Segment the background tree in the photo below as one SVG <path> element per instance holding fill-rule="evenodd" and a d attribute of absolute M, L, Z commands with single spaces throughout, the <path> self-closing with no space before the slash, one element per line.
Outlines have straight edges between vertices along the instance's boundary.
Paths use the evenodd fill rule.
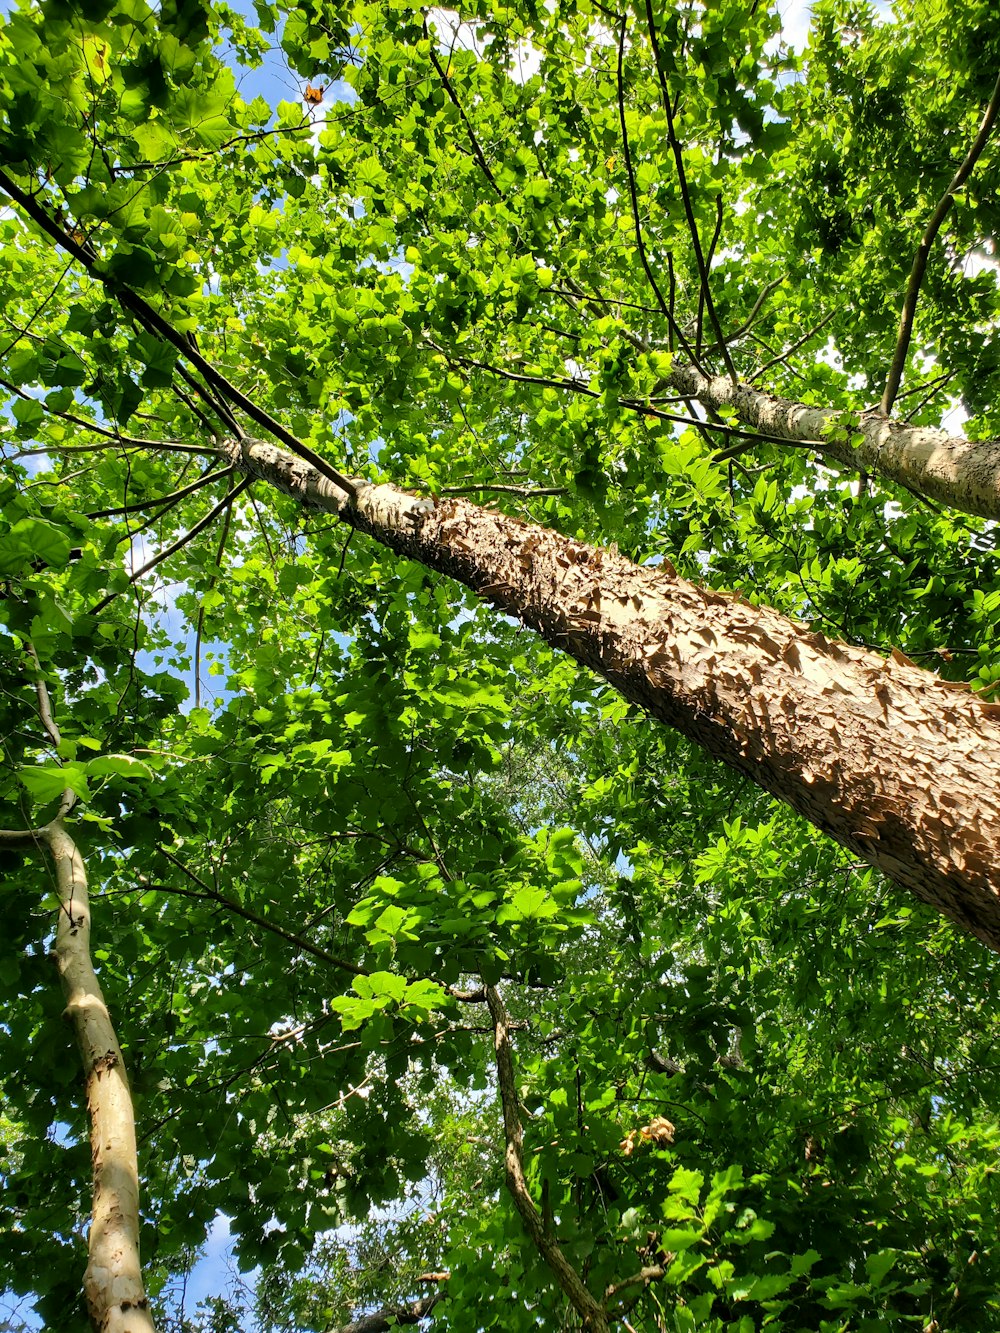
<path fill-rule="evenodd" d="M 978 690 L 1000 679 L 992 645 L 1000 600 L 990 518 L 996 515 L 990 140 L 1000 32 L 985 6 L 903 5 L 891 22 L 861 5 L 820 4 L 804 60 L 780 43 L 777 14 L 759 5 L 478 7 L 461 16 L 380 6 L 257 8 L 254 23 L 222 4 L 16 9 L 0 29 L 6 400 L 3 576 L 4 807 L 0 825 L 23 833 L 46 824 L 64 791 L 97 906 L 95 954 L 135 1092 L 147 1287 L 162 1312 L 173 1274 L 220 1211 L 231 1217 L 239 1261 L 259 1279 L 261 1326 L 321 1327 L 429 1296 L 440 1326 L 746 1328 L 985 1327 L 995 1324 L 995 1015 L 989 955 L 746 782 L 717 769 L 516 624 L 488 612 L 442 575 L 404 560 L 252 476 L 267 474 L 265 433 L 315 490 L 347 475 L 434 497 L 469 492 L 568 538 L 741 593 L 854 648 L 897 649 Z M 49 964 L 44 861 L 4 847 L 4 1102 L 10 1125 L 2 1225 L 6 1282 L 34 1292 L 49 1324 L 71 1328 L 85 1261 L 87 1126 Z M 995 806 L 988 705 L 962 700 L 969 748 L 928 789 L 972 788 L 959 825 Z M 270 48 L 282 52 L 290 100 L 244 98 L 237 89 Z M 399 1256 L 358 1287 L 351 1253 L 384 1224 Z M 916 292 L 912 257 L 943 199 L 952 198 Z M 989 868 L 974 907 L 952 913 L 989 937 Z M 938 430 L 960 398 L 971 415 L 962 442 Z M 60 738 L 39 724 L 43 683 Z M 901 391 L 885 394 L 894 358 L 906 367 Z M 897 329 L 909 289 L 913 338 Z M 964 850 L 946 853 L 966 889 Z"/>

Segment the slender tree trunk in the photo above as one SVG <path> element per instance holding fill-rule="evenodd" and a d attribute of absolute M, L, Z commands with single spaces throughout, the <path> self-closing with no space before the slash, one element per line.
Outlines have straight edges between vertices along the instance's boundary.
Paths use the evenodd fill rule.
<path fill-rule="evenodd" d="M 55 868 L 59 902 L 55 955 L 66 1001 L 66 1016 L 72 1025 L 82 1057 L 89 1119 L 93 1170 L 93 1209 L 84 1290 L 94 1333 L 154 1333 L 154 1325 L 144 1289 L 139 1257 L 139 1194 L 136 1141 L 132 1100 L 121 1049 L 92 962 L 90 948 L 90 913 L 86 873 L 78 848 L 60 819 L 39 831 L 39 840 L 46 845 Z"/>
<path fill-rule="evenodd" d="M 714 409 L 731 407 L 742 425 L 802 445 L 818 442 L 824 455 L 852 469 L 862 469 L 967 513 L 1000 520 L 1000 440 L 971 441 L 938 428 L 917 426 L 893 420 L 874 409 L 859 416 L 837 412 L 778 397 L 722 376 L 708 377 L 684 366 L 673 370 L 666 381 L 675 391 Z"/>
<path fill-rule="evenodd" d="M 890 659 L 824 637 L 774 612 L 682 580 L 666 567 L 637 567 L 615 552 L 601 550 L 458 499 L 421 500 L 387 486 L 361 486 L 353 501 L 303 461 L 269 444 L 250 441 L 228 447 L 236 465 L 314 507 L 334 512 L 396 552 L 449 575 L 607 679 L 621 694 L 792 806 L 805 818 L 997 951 L 1000 943 L 1000 708 L 913 665 L 897 653 Z"/>

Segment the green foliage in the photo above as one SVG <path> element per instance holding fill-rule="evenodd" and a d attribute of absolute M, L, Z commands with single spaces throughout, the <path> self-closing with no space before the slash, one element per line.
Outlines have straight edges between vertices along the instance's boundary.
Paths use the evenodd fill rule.
<path fill-rule="evenodd" d="M 844 435 L 880 395 L 912 256 L 929 215 L 972 141 L 999 64 L 1000 26 L 987 1 L 904 0 L 891 22 L 866 4 L 821 0 L 805 51 L 782 43 L 777 7 L 746 0 L 628 9 L 618 81 L 618 18 L 587 0 L 470 5 L 457 32 L 450 13 L 386 3 L 257 5 L 254 19 L 224 3 L 22 2 L 0 22 L 0 167 L 77 250 L 72 260 L 16 208 L 0 210 L 0 449 L 0 827 L 21 830 L 51 819 L 66 788 L 80 798 L 71 821 L 93 884 L 95 960 L 121 1037 L 137 1106 L 149 1288 L 174 1328 L 327 1330 L 366 1310 L 443 1290 L 432 1323 L 457 1330 L 576 1328 L 567 1300 L 506 1194 L 492 1033 L 479 987 L 496 984 L 511 1011 L 529 1190 L 547 1229 L 591 1291 L 639 1331 L 1000 1329 L 996 1167 L 999 1015 L 990 959 L 746 783 L 720 771 L 517 627 L 441 580 L 258 485 L 185 542 L 233 484 L 214 452 L 213 390 L 136 309 L 140 295 L 246 396 L 337 468 L 428 494 L 467 489 L 513 513 L 771 605 L 848 641 L 904 652 L 950 677 L 996 686 L 1000 577 L 992 526 L 773 442 L 752 441 L 679 423 L 663 377 L 688 356 L 666 311 L 705 364 L 722 369 L 686 220 L 685 188 L 736 371 L 773 392 L 832 409 Z M 0 1277 L 57 1329 L 84 1327 L 79 1292 L 90 1168 L 85 1109 L 51 966 L 52 883 L 33 850 L 1 845 Z M 961 401 L 973 437 L 998 433 L 997 153 L 989 147 L 951 211 L 922 290 L 903 406 L 924 424 Z M 255 1274 L 252 1317 L 219 1294 L 196 1315 L 172 1309 L 170 1293 L 219 1213 L 229 1217 L 238 1266 Z M 45 680 L 63 740 L 57 748 L 39 722 L 37 681 Z M 248 81 L 278 59 L 285 86 L 268 101 Z M 686 171 L 678 178 L 661 77 Z"/>

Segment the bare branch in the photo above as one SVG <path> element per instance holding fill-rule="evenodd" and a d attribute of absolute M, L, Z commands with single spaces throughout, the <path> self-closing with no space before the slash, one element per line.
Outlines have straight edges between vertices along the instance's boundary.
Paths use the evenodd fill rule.
<path fill-rule="evenodd" d="M 647 24 L 667 121 L 669 143 L 673 154 L 683 203 L 701 284 L 701 291 L 720 351 L 731 379 L 736 384 L 738 377 L 732 362 L 711 294 L 708 270 L 703 253 L 690 195 L 683 159 L 683 155 L 676 131 L 674 112 L 672 108 L 663 65 L 652 7 L 651 0 L 645 0 Z"/>
<path fill-rule="evenodd" d="M 513 485 L 494 483 L 484 483 L 475 485 L 459 486 L 445 486 L 441 488 L 441 494 L 472 494 L 486 491 L 502 493 L 508 493 L 521 497 L 550 496 L 564 495 L 568 490 L 564 487 L 524 487 Z"/>

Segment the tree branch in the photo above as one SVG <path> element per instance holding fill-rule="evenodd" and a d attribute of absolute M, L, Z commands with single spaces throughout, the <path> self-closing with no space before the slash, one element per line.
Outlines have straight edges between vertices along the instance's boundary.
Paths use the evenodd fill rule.
<path fill-rule="evenodd" d="M 661 311 L 668 321 L 668 326 L 677 338 L 692 363 L 700 369 L 698 359 L 673 316 L 672 303 L 668 304 L 661 291 L 649 261 L 642 234 L 637 193 L 627 129 L 624 101 L 624 82 L 623 73 L 626 20 L 622 17 L 618 45 L 617 82 L 617 99 L 625 165 L 637 248 L 647 279 L 657 299 Z"/>
<path fill-rule="evenodd" d="M 668 127 L 668 137 L 678 175 L 678 180 L 705 303 L 715 336 L 729 376 L 735 384 L 738 379 L 710 291 L 708 270 L 703 253 L 690 195 L 681 148 L 676 132 L 675 119 L 667 86 L 652 7 L 651 0 L 645 0 L 647 24 Z"/>
<path fill-rule="evenodd" d="M 248 398 L 206 360 L 195 347 L 140 295 L 128 288 L 114 284 L 96 269 L 96 257 L 60 226 L 30 194 L 20 188 L 4 170 L 0 169 L 0 186 L 45 234 L 80 263 L 91 277 L 100 283 L 117 298 L 122 307 L 137 316 L 145 327 L 176 348 L 203 376 L 208 384 L 219 391 L 254 422 L 283 443 L 296 456 L 309 463 L 323 476 L 350 496 L 356 495 L 356 485 L 339 473 L 323 458 L 301 442 L 273 417 Z"/>
<path fill-rule="evenodd" d="M 486 984 L 485 993 L 493 1024 L 495 1056 L 506 1143 L 505 1158 L 505 1176 L 508 1189 L 530 1239 L 553 1272 L 560 1287 L 591 1333 L 608 1333 L 609 1327 L 606 1312 L 588 1290 L 574 1267 L 569 1263 L 558 1244 L 547 1232 L 541 1216 L 530 1195 L 524 1172 L 523 1157 L 523 1133 L 518 1106 L 518 1097 L 509 1032 L 509 1019 L 503 1002 L 495 987 Z"/>
<path fill-rule="evenodd" d="M 437 1291 L 408 1305 L 385 1307 L 378 1311 L 361 1317 L 333 1331 L 333 1333 L 385 1333 L 396 1326 L 416 1324 L 426 1317 L 444 1297 L 446 1293 Z"/>
<path fill-rule="evenodd" d="M 338 957 L 297 934 L 286 930 L 222 894 L 209 885 L 163 847 L 159 847 L 158 851 L 199 887 L 195 891 L 162 884 L 154 884 L 142 878 L 139 882 L 143 891 L 165 892 L 180 896 L 211 901 L 249 922 L 273 934 L 323 962 L 355 976 L 368 976 L 365 969 Z"/>
<path fill-rule="evenodd" d="M 242 479 L 200 520 L 169 546 L 160 552 L 129 577 L 127 586 L 133 585 L 160 564 L 183 548 L 213 522 L 244 491 L 252 484 L 252 478 L 244 474 Z M 118 590 L 107 595 L 91 609 L 91 614 L 96 615 L 120 594 Z"/>
<path fill-rule="evenodd" d="M 502 199 L 503 194 L 487 162 L 474 130 L 446 72 L 440 63 L 434 47 L 434 41 L 428 29 L 426 11 L 422 17 L 424 37 L 428 40 L 430 59 L 439 76 L 449 98 L 455 107 L 466 130 L 475 158 L 493 190 Z"/>
<path fill-rule="evenodd" d="M 952 206 L 956 192 L 962 187 L 984 149 L 1000 108 L 1000 76 L 999 74 L 974 142 L 938 203 L 926 229 L 913 261 L 901 315 L 896 345 L 879 409 L 883 415 L 888 416 L 896 399 L 910 345 L 917 303 L 931 248 L 939 230 Z"/>

